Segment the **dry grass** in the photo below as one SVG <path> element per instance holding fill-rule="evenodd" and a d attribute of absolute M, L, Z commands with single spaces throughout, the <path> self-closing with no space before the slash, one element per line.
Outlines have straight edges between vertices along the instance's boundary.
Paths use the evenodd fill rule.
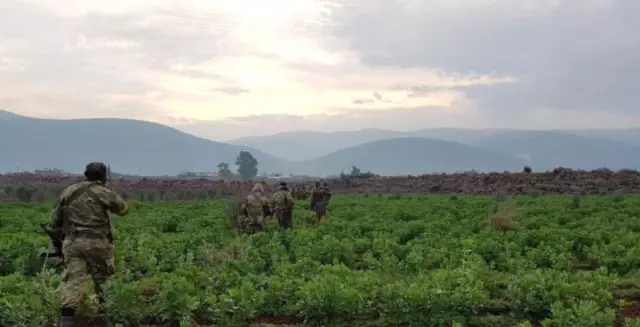
<path fill-rule="evenodd" d="M 517 210 L 516 205 L 512 202 L 506 202 L 501 204 L 495 214 L 492 215 L 490 221 L 492 229 L 498 231 L 505 231 L 514 229 L 514 221 L 517 214 Z"/>

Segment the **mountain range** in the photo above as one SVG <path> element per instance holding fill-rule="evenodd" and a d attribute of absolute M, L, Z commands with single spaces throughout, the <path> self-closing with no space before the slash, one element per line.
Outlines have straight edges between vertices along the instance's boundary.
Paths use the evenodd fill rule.
<path fill-rule="evenodd" d="M 142 121 L 126 119 L 82 119 L 62 120 L 44 119 L 19 116 L 0 111 L 0 171 L 32 170 L 47 168 L 56 168 L 71 172 L 80 172 L 89 161 L 102 161 L 110 164 L 114 171 L 143 175 L 174 175 L 184 171 L 201 172 L 215 172 L 218 164 L 222 161 L 233 164 L 238 153 L 243 150 L 249 151 L 259 162 L 262 169 L 266 171 L 279 171 L 287 168 L 289 162 L 253 148 L 217 142 L 196 137 L 164 125 Z"/>
<path fill-rule="evenodd" d="M 473 129 L 439 128 L 406 132 L 376 129 L 327 133 L 315 132 L 290 132 L 262 137 L 247 137 L 224 143 L 200 138 L 161 124 L 128 119 L 81 119 L 59 120 L 28 117 L 0 110 L 0 171 L 31 170 L 47 168 L 56 168 L 78 173 L 88 161 L 103 161 L 109 163 L 114 171 L 142 175 L 174 175 L 181 172 L 213 172 L 221 161 L 233 164 L 238 153 L 243 150 L 251 152 L 259 163 L 259 172 L 302 174 L 320 176 L 348 172 L 354 165 L 362 170 L 385 175 L 398 175 L 475 170 L 480 171 L 520 171 L 525 164 L 537 171 L 550 170 L 559 166 L 587 169 L 606 167 L 611 169 L 640 168 L 640 129 L 614 130 L 566 130 L 532 131 L 509 129 Z"/>

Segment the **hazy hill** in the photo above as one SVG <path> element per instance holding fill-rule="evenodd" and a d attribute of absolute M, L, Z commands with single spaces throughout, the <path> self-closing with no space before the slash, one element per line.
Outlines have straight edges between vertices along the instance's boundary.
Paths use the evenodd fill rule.
<path fill-rule="evenodd" d="M 640 148 L 623 142 L 605 139 L 601 139 L 558 132 L 527 132 L 521 131 L 519 132 L 507 132 L 482 138 L 472 142 L 473 145 L 487 149 L 497 151 L 526 160 L 535 171 L 548 170 L 561 166 L 573 168 L 594 169 L 605 167 L 612 169 L 633 168 L 640 168 Z"/>
<path fill-rule="evenodd" d="M 560 132 L 542 132 L 488 129 L 482 130 L 445 128 L 403 132 L 374 129 L 337 133 L 297 132 L 283 133 L 266 137 L 252 137 L 233 141 L 236 145 L 205 140 L 160 124 L 124 119 L 92 119 L 58 120 L 30 118 L 0 110 L 0 171 L 30 170 L 45 168 L 57 168 L 78 173 L 87 161 L 100 160 L 109 163 L 115 171 L 144 175 L 174 174 L 184 171 L 213 172 L 220 161 L 227 161 L 232 167 L 239 150 L 248 150 L 259 160 L 259 171 L 304 174 L 335 174 L 342 170 L 349 171 L 352 165 L 381 174 L 417 174 L 435 171 L 454 171 L 475 169 L 479 171 L 521 170 L 524 164 L 528 164 L 538 171 L 563 166 L 575 168 L 593 169 L 605 166 L 612 169 L 627 168 L 640 168 L 640 129 Z M 287 161 L 279 157 L 304 160 L 300 162 Z"/>
<path fill-rule="evenodd" d="M 164 125 L 141 121 L 124 119 L 89 119 L 61 120 L 39 119 L 19 116 L 0 110 L 0 171 L 15 171 L 18 166 L 22 170 L 29 170 L 45 168 L 57 168 L 72 172 L 81 172 L 87 162 L 97 160 L 110 164 L 115 171 L 146 175 L 165 174 L 176 174 L 182 171 L 207 172 L 214 172 L 219 162 L 226 161 L 235 169 L 234 161 L 239 152 L 245 147 L 210 141 L 190 135 Z M 258 159 L 260 171 L 275 172 L 288 172 L 289 162 L 255 149 L 247 149 Z"/>
<path fill-rule="evenodd" d="M 26 118 L 26 117 L 10 112 L 2 110 L 0 110 L 0 120 L 6 119 L 21 118 Z"/>
<path fill-rule="evenodd" d="M 432 172 L 448 172 L 476 170 L 481 171 L 502 171 L 506 170 L 519 171 L 523 169 L 523 161 L 494 151 L 475 148 L 471 146 L 455 142 L 424 138 L 415 138 L 411 137 L 375 141 L 337 151 L 317 159 L 303 162 L 304 169 L 320 175 L 329 174 L 334 174 L 343 170 L 348 173 L 353 165 L 359 168 L 364 172 L 369 171 L 384 175 L 395 175 L 422 174 Z"/>
<path fill-rule="evenodd" d="M 542 143 L 536 144 L 537 152 L 544 153 L 543 147 L 550 146 L 549 151 L 557 151 L 559 144 L 570 146 L 573 142 L 585 149 L 596 149 L 596 152 L 585 151 L 584 156 L 580 161 L 586 164 L 585 168 L 590 167 L 597 163 L 601 165 L 614 166 L 625 164 L 634 164 L 633 161 L 603 157 L 596 153 L 602 153 L 603 147 L 614 147 L 606 151 L 616 153 L 625 147 L 622 143 L 640 147 L 640 129 L 602 130 L 562 130 L 541 132 L 521 130 L 437 128 L 407 132 L 373 129 L 327 133 L 319 132 L 290 132 L 262 137 L 249 137 L 234 140 L 230 143 L 249 146 L 289 160 L 309 160 L 318 158 L 339 150 L 378 140 L 413 137 L 422 137 L 456 142 L 471 145 L 482 145 L 490 140 L 492 144 L 487 144 L 491 149 L 510 154 L 514 153 L 513 142 L 510 138 L 526 139 L 530 142 L 536 142 L 536 136 Z M 544 158 L 537 158 L 540 165 L 551 168 L 555 162 L 577 162 L 562 160 L 556 158 L 548 160 Z M 549 135 L 551 139 L 558 137 L 562 139 L 559 143 L 549 140 L 545 143 L 544 133 L 554 133 Z M 503 143 L 496 140 L 507 138 Z M 591 152 L 595 161 L 591 160 Z M 577 168 L 582 166 L 572 166 Z"/>
<path fill-rule="evenodd" d="M 612 140 L 626 143 L 637 146 L 640 146 L 640 128 L 636 128 L 632 129 L 610 130 L 587 130 L 569 131 L 565 131 L 566 133 L 570 133 L 582 136 L 604 139 Z"/>
<path fill-rule="evenodd" d="M 248 137 L 233 140 L 228 143 L 252 147 L 285 159 L 297 161 L 315 159 L 339 150 L 373 141 L 397 138 L 420 137 L 465 143 L 474 139 L 503 131 L 490 129 L 482 130 L 447 128 L 439 128 L 435 129 L 425 129 L 407 132 L 377 129 L 366 129 L 355 131 L 325 132 L 312 132 L 308 131 L 286 132 L 268 136 Z"/>

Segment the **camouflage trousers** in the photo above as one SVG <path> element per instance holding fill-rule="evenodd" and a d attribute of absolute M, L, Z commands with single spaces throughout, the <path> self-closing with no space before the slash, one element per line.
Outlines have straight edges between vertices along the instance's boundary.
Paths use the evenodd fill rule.
<path fill-rule="evenodd" d="M 90 237 L 78 236 L 65 239 L 62 250 L 64 255 L 65 267 L 61 277 L 62 281 L 61 286 L 61 308 L 78 308 L 83 299 L 85 291 L 85 281 L 89 274 L 92 278 L 95 290 L 100 299 L 102 298 L 103 288 L 109 281 L 113 279 L 115 273 L 114 254 L 114 245 L 107 237 Z"/>
<path fill-rule="evenodd" d="M 276 208 L 274 214 L 275 218 L 278 220 L 280 227 L 285 228 L 287 229 L 292 227 L 292 215 L 291 211 L 284 208 Z"/>
<path fill-rule="evenodd" d="M 319 222 L 326 220 L 327 216 L 327 207 L 328 205 L 329 204 L 320 202 L 321 203 L 316 203 L 314 210 L 316 214 L 317 220 Z"/>
<path fill-rule="evenodd" d="M 264 227 L 264 222 L 265 220 L 263 216 L 258 216 L 260 217 L 248 217 L 246 220 L 244 230 L 249 233 L 254 233 L 258 232 L 263 231 Z"/>

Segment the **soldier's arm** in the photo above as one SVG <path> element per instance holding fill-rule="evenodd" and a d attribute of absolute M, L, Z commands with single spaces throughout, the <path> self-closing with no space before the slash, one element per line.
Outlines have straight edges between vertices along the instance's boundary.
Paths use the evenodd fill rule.
<path fill-rule="evenodd" d="M 47 225 L 45 226 L 47 230 L 51 235 L 59 240 L 63 239 L 64 237 L 62 229 L 63 224 L 63 220 L 62 203 L 64 203 L 64 198 L 65 197 L 61 196 L 56 203 L 52 211 Z M 58 248 L 62 246 L 62 244 L 56 244 L 52 244 L 54 248 Z"/>
<path fill-rule="evenodd" d="M 287 192 L 286 195 L 286 197 L 287 201 L 291 207 L 293 207 L 295 203 L 294 199 L 291 193 Z"/>
<path fill-rule="evenodd" d="M 264 215 L 267 216 L 271 216 L 273 213 L 271 207 L 271 201 L 267 198 L 265 197 L 263 200 L 263 207 Z"/>
<path fill-rule="evenodd" d="M 241 206 L 241 210 L 244 216 L 248 216 L 247 202 L 245 199 L 245 203 L 244 201 Z"/>
<path fill-rule="evenodd" d="M 110 212 L 117 215 L 122 217 L 127 215 L 129 211 L 129 208 L 127 204 L 124 200 L 119 194 L 112 190 L 108 190 L 107 193 L 108 202 L 107 205 Z"/>

